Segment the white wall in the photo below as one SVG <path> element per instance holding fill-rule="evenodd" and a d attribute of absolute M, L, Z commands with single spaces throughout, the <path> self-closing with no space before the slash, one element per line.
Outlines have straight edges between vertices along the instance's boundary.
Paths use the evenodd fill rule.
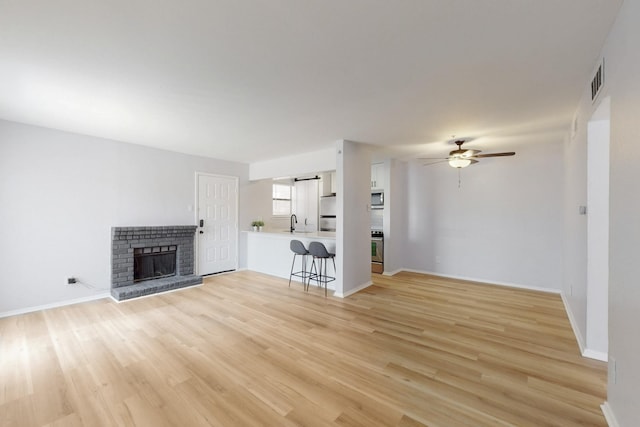
<path fill-rule="evenodd" d="M 315 173 L 327 171 L 332 171 L 336 169 L 336 150 L 333 148 L 308 153 L 304 153 L 276 159 L 267 160 L 260 162 L 255 162 L 250 165 L 250 170 L 249 175 L 251 180 L 258 180 L 267 178 L 286 177 L 293 177 L 307 174 L 311 172 Z"/>
<path fill-rule="evenodd" d="M 579 210 L 580 206 L 587 206 L 587 122 L 590 115 L 581 114 L 577 114 L 578 128 L 574 135 L 568 135 L 564 144 L 564 197 L 563 201 L 564 219 L 564 240 L 563 251 L 564 259 L 563 282 L 562 288 L 563 294 L 580 348 L 584 349 L 586 345 L 586 313 L 587 291 L 587 215 L 581 215 Z M 590 107 L 590 102 L 583 96 L 582 108 Z"/>
<path fill-rule="evenodd" d="M 403 257 L 407 269 L 490 282 L 560 291 L 562 279 L 562 143 L 541 145 L 533 142 L 518 146 L 514 157 L 481 159 L 480 163 L 461 170 L 461 183 L 458 189 L 458 171 L 445 163 L 427 166 L 415 161 L 409 165 L 407 186 L 408 214 L 406 225 L 407 240 Z"/>
<path fill-rule="evenodd" d="M 602 96 L 610 95 L 611 103 L 610 197 L 610 215 L 609 298 L 609 360 L 610 372 L 608 386 L 608 403 L 616 417 L 619 425 L 623 427 L 640 425 L 640 336 L 637 329 L 640 324 L 640 198 L 637 193 L 640 180 L 640 50 L 640 0 L 625 0 L 605 46 L 603 53 L 606 61 L 605 86 Z M 616 365 L 617 377 L 612 376 L 612 365 Z"/>
<path fill-rule="evenodd" d="M 336 263 L 337 268 L 336 281 L 336 296 L 347 296 L 371 284 L 370 213 L 368 209 L 370 204 L 370 173 L 371 155 L 369 149 L 362 144 L 349 141 L 337 141 L 337 206 Z"/>
<path fill-rule="evenodd" d="M 407 163 L 396 159 L 385 162 L 385 167 L 388 172 L 388 181 L 386 181 L 384 219 L 384 268 L 385 274 L 393 274 L 405 267 L 404 252 L 405 243 L 407 240 L 407 230 L 406 226 L 407 210 Z"/>
<path fill-rule="evenodd" d="M 140 146 L 8 122 L 0 120 L 0 263 L 0 314 L 102 294 L 110 289 L 111 226 L 195 224 L 195 172 L 199 171 L 240 177 L 240 224 L 250 220 L 242 215 L 248 203 L 243 193 L 248 179 L 248 165 L 179 154 Z M 74 276 L 93 288 L 65 285 L 65 277 Z"/>
<path fill-rule="evenodd" d="M 598 359 L 606 359 L 607 347 L 607 307 L 606 290 L 607 286 L 608 242 L 608 228 L 609 176 L 609 165 L 610 101 L 604 92 L 609 89 L 606 83 L 596 101 L 592 103 L 590 85 L 586 86 L 576 112 L 577 130 L 568 133 L 565 143 L 564 166 L 565 185 L 564 210 L 564 257 L 565 261 L 563 285 L 563 293 L 578 341 L 584 355 Z M 587 206 L 587 215 L 580 214 L 579 206 Z M 610 75 L 608 60 L 605 75 Z"/>
<path fill-rule="evenodd" d="M 609 244 L 608 345 L 609 367 L 607 408 L 613 418 L 613 423 L 624 427 L 640 425 L 640 398 L 636 392 L 640 387 L 640 340 L 637 333 L 640 322 L 640 287 L 637 282 L 640 275 L 640 220 L 640 200 L 637 196 L 637 183 L 640 179 L 640 146 L 638 142 L 640 135 L 638 120 L 640 116 L 640 52 L 637 47 L 640 36 L 640 0 L 625 0 L 601 54 L 605 60 L 605 83 L 595 103 L 590 100 L 590 86 L 586 83 L 581 101 L 577 107 L 578 131 L 575 138 L 568 138 L 566 150 L 566 182 L 565 263 L 565 292 L 568 296 L 572 288 L 574 295 L 568 297 L 569 309 L 576 321 L 580 336 L 588 336 L 586 317 L 588 307 L 587 296 L 587 218 L 578 216 L 575 210 L 579 204 L 586 205 L 587 189 L 587 124 L 603 101 L 610 100 L 610 127 Z"/>

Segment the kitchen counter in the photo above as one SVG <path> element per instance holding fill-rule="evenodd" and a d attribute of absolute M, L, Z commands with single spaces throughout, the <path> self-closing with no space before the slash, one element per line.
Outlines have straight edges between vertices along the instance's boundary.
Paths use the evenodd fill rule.
<path fill-rule="evenodd" d="M 335 232 L 318 231 L 314 232 L 264 231 L 260 232 L 248 231 L 243 231 L 247 239 L 247 269 L 283 278 L 288 279 L 290 274 L 293 255 L 289 245 L 291 240 L 299 240 L 308 248 L 310 242 L 317 241 L 323 243 L 329 252 L 334 253 L 336 249 Z M 300 270 L 300 257 L 297 257 L 295 270 Z M 333 274 L 332 265 L 327 272 L 331 275 Z M 332 289 L 330 282 L 328 288 Z M 292 280 L 300 280 L 294 277 Z M 308 258 L 310 266 L 310 258 Z"/>
<path fill-rule="evenodd" d="M 293 233 L 289 231 L 267 231 L 255 232 L 250 230 L 248 231 L 242 231 L 250 234 L 263 235 L 267 235 L 285 238 L 290 240 L 295 239 L 303 241 L 305 239 L 335 239 L 336 233 L 334 232 L 322 231 L 306 232 L 302 232 L 294 231 Z"/>

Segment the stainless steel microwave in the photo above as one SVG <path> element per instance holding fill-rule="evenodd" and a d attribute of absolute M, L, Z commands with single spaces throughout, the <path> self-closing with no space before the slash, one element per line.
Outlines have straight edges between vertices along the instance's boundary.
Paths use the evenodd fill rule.
<path fill-rule="evenodd" d="M 378 192 L 372 192 L 371 195 L 371 208 L 374 209 L 383 209 L 384 205 L 384 193 L 380 191 L 376 191 Z"/>

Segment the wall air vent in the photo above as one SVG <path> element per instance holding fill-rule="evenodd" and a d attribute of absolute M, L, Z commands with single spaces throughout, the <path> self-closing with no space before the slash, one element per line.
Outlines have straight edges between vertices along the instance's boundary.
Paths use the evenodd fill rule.
<path fill-rule="evenodd" d="M 596 99 L 601 90 L 604 83 L 604 58 L 603 58 L 596 71 L 591 83 L 591 97 L 592 103 Z"/>

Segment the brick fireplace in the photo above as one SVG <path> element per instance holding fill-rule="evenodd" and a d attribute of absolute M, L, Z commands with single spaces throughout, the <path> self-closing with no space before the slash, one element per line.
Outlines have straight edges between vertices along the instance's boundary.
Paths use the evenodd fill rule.
<path fill-rule="evenodd" d="M 112 227 L 112 252 L 111 295 L 119 301 L 185 287 L 202 283 L 202 277 L 194 275 L 194 242 L 196 226 L 151 226 L 147 227 Z M 169 271 L 164 265 L 157 279 L 153 274 L 146 274 L 143 278 L 136 277 L 141 268 L 136 265 L 140 256 L 147 255 L 152 257 L 157 254 L 161 256 L 169 252 L 173 252 L 174 267 L 170 274 L 164 274 Z M 153 272 L 153 261 L 147 261 L 143 270 Z"/>

